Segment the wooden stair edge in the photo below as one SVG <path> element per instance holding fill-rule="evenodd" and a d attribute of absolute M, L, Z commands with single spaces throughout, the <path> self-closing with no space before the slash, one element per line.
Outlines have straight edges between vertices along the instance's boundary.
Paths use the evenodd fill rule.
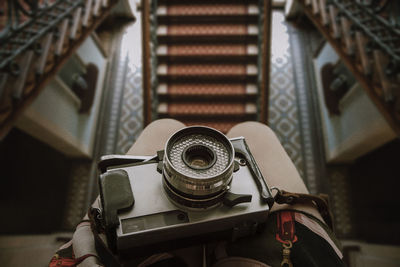
<path fill-rule="evenodd" d="M 212 111 L 212 108 L 215 107 L 214 103 L 188 103 L 182 104 L 183 106 L 193 104 L 193 112 L 186 112 L 186 111 L 182 113 L 172 112 L 169 111 L 169 104 L 165 102 L 160 102 L 157 109 L 159 115 L 168 115 L 184 117 L 189 117 L 193 116 L 198 117 L 207 117 L 211 116 L 216 117 L 223 117 L 235 115 L 236 116 L 244 116 L 257 114 L 257 108 L 256 104 L 252 102 L 240 103 L 232 103 L 239 106 L 244 106 L 244 112 L 231 112 L 227 111 L 223 112 L 217 111 L 218 112 Z M 195 109 L 195 105 L 204 107 L 209 113 L 200 113 Z M 175 106 L 180 104 L 174 103 Z M 211 109 L 207 109 L 208 106 Z M 232 104 L 231 102 L 227 104 Z"/>
<path fill-rule="evenodd" d="M 159 100 L 162 102 L 179 103 L 185 102 L 185 101 L 189 102 L 208 103 L 211 101 L 214 103 L 222 103 L 225 101 L 236 103 L 241 103 L 244 101 L 252 101 L 256 100 L 258 96 L 258 92 L 252 92 L 230 93 L 220 93 L 216 92 L 212 93 L 198 93 L 194 92 L 188 93 L 170 93 L 166 92 L 164 93 L 158 93 Z"/>
<path fill-rule="evenodd" d="M 218 33 L 205 35 L 201 34 L 172 34 L 168 32 L 168 25 L 163 24 L 165 25 L 158 25 L 156 33 L 158 37 L 166 36 L 172 38 L 172 37 L 183 36 L 199 37 L 204 36 L 215 36 L 217 37 L 230 36 L 230 34 L 220 34 Z M 259 30 L 258 25 L 254 24 L 247 24 L 247 32 L 243 34 L 233 34 L 231 35 L 248 36 L 258 36 L 259 32 Z M 232 24 L 230 23 L 223 23 L 226 24 Z M 186 26 L 185 24 L 183 27 Z"/>
<path fill-rule="evenodd" d="M 178 63 L 215 63 L 219 62 L 240 63 L 257 63 L 258 57 L 257 55 L 193 55 L 189 56 L 185 55 L 157 55 L 158 62 L 163 63 L 167 63 L 171 64 Z"/>
<path fill-rule="evenodd" d="M 239 14 L 233 15 L 235 14 L 220 15 L 214 14 L 216 15 L 158 15 L 157 20 L 158 24 L 169 25 L 181 23 L 194 24 L 204 24 L 208 23 L 223 24 L 227 23 L 232 24 L 258 24 L 258 14 Z"/>
<path fill-rule="evenodd" d="M 206 44 L 212 43 L 221 44 L 227 43 L 234 44 L 248 44 L 252 43 L 256 44 L 258 41 L 258 34 L 249 34 L 245 35 L 237 34 L 230 35 L 173 35 L 175 36 L 167 35 L 158 35 L 157 40 L 159 44 Z"/>
<path fill-rule="evenodd" d="M 235 82 L 242 83 L 246 82 L 248 83 L 252 82 L 253 83 L 257 82 L 258 77 L 258 73 L 253 75 L 200 75 L 202 76 L 196 75 L 158 75 L 158 81 L 161 83 L 168 83 L 173 82 L 177 83 L 198 82 L 202 83 L 205 82 Z"/>

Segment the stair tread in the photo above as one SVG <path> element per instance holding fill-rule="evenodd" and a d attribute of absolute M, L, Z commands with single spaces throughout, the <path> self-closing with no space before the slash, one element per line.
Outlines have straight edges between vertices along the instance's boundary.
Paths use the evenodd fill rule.
<path fill-rule="evenodd" d="M 187 84 L 173 84 L 169 85 L 165 84 L 160 84 L 157 91 L 159 95 L 185 96 L 229 96 L 240 95 L 238 96 L 254 95 L 257 93 L 257 89 L 255 85 L 249 84 L 239 84 L 219 83 L 209 84 L 189 83 Z"/>
<path fill-rule="evenodd" d="M 255 101 L 258 94 L 258 46 L 259 32 L 258 19 L 261 12 L 258 7 L 258 1 L 234 0 L 221 0 L 216 2 L 209 0 L 195 0 L 190 2 L 179 0 L 171 0 L 167 1 L 159 0 L 156 13 L 158 25 L 156 35 L 158 43 L 156 52 L 158 85 L 156 89 L 159 103 L 157 109 L 160 118 L 171 117 L 181 120 L 188 125 L 205 125 L 218 129 L 225 133 L 233 126 L 241 121 L 251 119 L 257 119 L 257 105 Z"/>
<path fill-rule="evenodd" d="M 258 9 L 257 5 L 253 4 L 237 3 L 202 3 L 200 4 L 189 4 L 191 5 L 183 4 L 171 4 L 164 6 L 159 6 L 157 10 L 157 15 L 167 15 L 171 16 L 176 15 L 206 15 L 210 16 L 215 15 L 237 15 L 258 14 Z"/>
<path fill-rule="evenodd" d="M 207 103 L 189 102 L 184 103 L 160 103 L 159 108 L 159 113 L 166 113 L 170 115 L 225 115 L 239 115 L 252 114 L 256 112 L 255 104 L 251 103 L 219 103 L 216 106 L 215 103 Z"/>
<path fill-rule="evenodd" d="M 184 24 L 160 25 L 157 30 L 157 35 L 162 36 L 162 35 L 173 36 L 203 36 L 240 35 L 258 34 L 258 25 L 237 24 L 225 23 L 219 24 L 207 24 L 209 25 L 201 24 Z"/>
<path fill-rule="evenodd" d="M 257 65 L 253 64 L 229 64 L 225 63 L 221 64 L 216 63 L 212 64 L 160 64 L 157 69 L 157 75 L 169 75 L 192 76 L 213 76 L 236 75 L 251 75 L 257 74 Z"/>
<path fill-rule="evenodd" d="M 215 23 L 216 25 L 221 24 L 229 23 L 230 24 L 257 24 L 258 20 L 258 14 L 234 14 L 230 15 L 157 15 L 157 22 L 161 25 L 165 24 L 170 25 L 180 23 L 198 24 Z"/>
<path fill-rule="evenodd" d="M 231 43 L 250 44 L 256 44 L 258 40 L 258 34 L 251 33 L 246 35 L 240 34 L 236 34 L 214 35 L 216 34 L 211 35 L 207 34 L 201 35 L 173 35 L 157 34 L 157 40 L 159 44 L 201 44 L 216 43 L 221 44 L 226 43 L 233 44 Z"/>
<path fill-rule="evenodd" d="M 215 63 L 219 62 L 242 63 L 251 63 L 255 64 L 258 60 L 258 55 L 195 55 L 191 56 L 183 55 L 158 55 L 157 58 L 159 63 L 197 63 Z"/>
<path fill-rule="evenodd" d="M 233 82 L 242 83 L 249 82 L 253 83 L 257 82 L 258 77 L 256 74 L 234 75 L 174 75 L 168 74 L 166 75 L 158 75 L 159 82 L 172 83 L 178 83 L 201 82 Z"/>
<path fill-rule="evenodd" d="M 176 44 L 174 45 L 162 45 L 158 47 L 157 51 L 157 55 L 180 56 L 205 56 L 209 55 L 216 56 L 216 55 L 220 56 L 227 55 L 225 56 L 246 55 L 257 55 L 258 51 L 257 45 L 237 44 L 206 44 L 200 45 L 196 44 L 192 44 L 180 45 Z"/>

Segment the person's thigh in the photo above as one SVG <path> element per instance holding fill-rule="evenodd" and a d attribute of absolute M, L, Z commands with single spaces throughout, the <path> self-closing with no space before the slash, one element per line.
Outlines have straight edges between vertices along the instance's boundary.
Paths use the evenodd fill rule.
<path fill-rule="evenodd" d="M 141 155 L 148 156 L 155 155 L 157 151 L 164 149 L 166 143 L 168 139 L 172 134 L 186 126 L 182 123 L 173 119 L 161 119 L 155 121 L 151 123 L 145 128 L 136 141 L 126 154 L 129 155 Z"/>
<path fill-rule="evenodd" d="M 258 122 L 244 122 L 233 127 L 227 134 L 229 138 L 241 136 L 245 137 L 247 143 L 269 187 L 276 187 L 283 190 L 299 193 L 309 193 L 296 168 L 280 143 L 274 132 L 267 126 Z M 316 208 L 308 205 L 280 205 L 275 203 L 272 209 L 272 211 L 283 209 L 294 209 L 303 211 L 311 214 L 322 220 L 320 215 Z"/>

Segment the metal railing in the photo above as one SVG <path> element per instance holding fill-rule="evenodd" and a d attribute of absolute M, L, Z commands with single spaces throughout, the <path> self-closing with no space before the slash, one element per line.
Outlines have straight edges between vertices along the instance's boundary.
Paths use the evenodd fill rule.
<path fill-rule="evenodd" d="M 110 12 L 111 8 L 119 1 L 116 0 L 2 0 L 0 4 L 0 138 L 10 130 L 15 120 L 40 92 L 48 80 L 52 78 L 67 60 Z"/>
<path fill-rule="evenodd" d="M 47 33 L 53 33 L 56 38 L 60 36 L 58 25 L 66 18 L 71 18 L 74 11 L 80 7 L 84 7 L 84 0 L 59 0 L 50 2 L 45 0 L 41 5 L 38 0 L 29 2 L 21 1 L 8 0 L 6 7 L 6 22 L 5 26 L 0 33 L 0 70 L 4 70 L 18 76 L 21 68 L 15 60 L 18 55 L 30 49 L 34 50 L 37 54 L 41 53 L 43 49 L 40 41 Z"/>
<path fill-rule="evenodd" d="M 395 132 L 400 136 L 400 1 L 392 0 L 302 0 L 305 13 L 333 47 L 347 67 L 353 74 L 380 111 Z"/>
<path fill-rule="evenodd" d="M 389 6 L 390 1 L 383 1 L 386 3 L 382 6 L 374 5 L 371 0 L 367 5 L 364 1 L 335 0 L 331 0 L 331 3 L 339 9 L 338 17 L 345 15 L 352 23 L 351 29 L 352 33 L 358 30 L 362 31 L 366 35 L 369 40 L 367 44 L 367 51 L 378 48 L 385 52 L 390 57 L 390 61 L 385 70 L 387 75 L 392 75 L 398 73 L 400 70 L 400 25 L 395 21 L 391 23 L 388 19 L 384 19 L 382 16 L 378 15 Z M 398 15 L 400 18 L 400 12 Z"/>

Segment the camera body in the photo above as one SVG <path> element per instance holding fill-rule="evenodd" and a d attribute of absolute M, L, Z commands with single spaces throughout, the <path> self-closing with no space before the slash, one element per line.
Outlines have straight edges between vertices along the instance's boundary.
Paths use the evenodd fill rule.
<path fill-rule="evenodd" d="M 172 136 L 167 143 L 164 151 L 160 151 L 157 156 L 151 157 L 119 156 L 103 156 L 99 164 L 101 174 L 99 180 L 101 203 L 101 221 L 106 231 L 109 247 L 115 252 L 121 255 L 141 255 L 153 251 L 171 250 L 175 245 L 184 246 L 223 239 L 232 240 L 244 236 L 254 234 L 260 225 L 266 221 L 273 202 L 272 196 L 243 137 L 228 139 L 221 133 L 211 128 L 195 126 L 185 128 Z"/>

